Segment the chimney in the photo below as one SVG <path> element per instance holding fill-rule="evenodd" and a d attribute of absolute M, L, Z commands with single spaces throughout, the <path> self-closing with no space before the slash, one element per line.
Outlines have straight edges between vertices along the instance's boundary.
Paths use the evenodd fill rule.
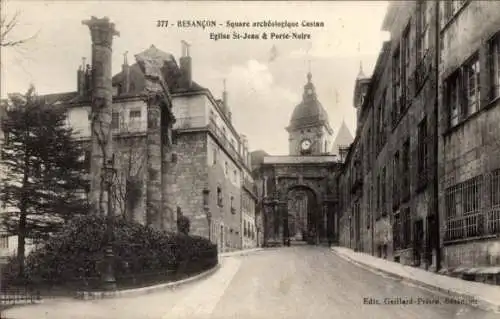
<path fill-rule="evenodd" d="M 85 82 L 86 84 L 85 75 L 85 59 L 83 56 L 82 60 L 82 64 L 79 67 L 77 71 L 77 91 L 79 96 L 84 96 L 86 93 Z"/>
<path fill-rule="evenodd" d="M 190 54 L 189 52 L 190 46 L 185 40 L 181 41 L 182 47 L 182 55 L 179 61 L 180 63 L 180 68 L 182 79 L 182 85 L 187 88 L 191 88 L 192 84 L 192 66 Z"/>
<path fill-rule="evenodd" d="M 92 93 L 92 88 L 93 84 L 92 79 L 92 72 L 90 64 L 87 64 L 85 68 L 84 79 L 84 90 L 85 94 L 83 95 L 91 95 Z"/>
<path fill-rule="evenodd" d="M 122 65 L 123 81 L 121 84 L 122 85 L 121 89 L 121 93 L 124 94 L 124 93 L 128 93 L 130 89 L 130 66 L 128 65 L 127 56 L 128 52 L 127 50 L 124 54 L 124 61 Z"/>
<path fill-rule="evenodd" d="M 222 97 L 223 111 L 228 118 L 231 123 L 232 120 L 232 114 L 229 108 L 228 103 L 227 93 L 226 86 L 226 81 L 224 78 L 223 83 L 223 90 Z"/>

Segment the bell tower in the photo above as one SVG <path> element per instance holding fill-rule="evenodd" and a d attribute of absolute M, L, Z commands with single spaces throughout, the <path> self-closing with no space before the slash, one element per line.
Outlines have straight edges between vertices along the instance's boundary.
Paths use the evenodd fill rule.
<path fill-rule="evenodd" d="M 329 154 L 331 150 L 333 138 L 333 131 L 329 123 L 328 114 L 319 101 L 316 92 L 314 84 L 312 82 L 312 74 L 310 70 L 307 74 L 307 81 L 304 86 L 302 102 L 295 107 L 290 121 L 290 125 L 286 128 L 289 134 L 289 154 L 296 156 L 320 155 Z"/>

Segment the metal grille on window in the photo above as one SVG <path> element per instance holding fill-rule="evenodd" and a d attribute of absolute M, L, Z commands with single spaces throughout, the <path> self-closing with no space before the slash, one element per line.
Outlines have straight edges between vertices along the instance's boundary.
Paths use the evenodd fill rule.
<path fill-rule="evenodd" d="M 488 234 L 500 234 L 500 168 L 491 173 L 490 182 L 490 194 L 491 206 L 487 214 L 487 226 Z"/>
<path fill-rule="evenodd" d="M 485 212 L 482 208 L 481 202 L 481 198 L 483 183 L 483 176 L 478 176 L 448 188 L 446 191 L 445 199 L 447 227 L 445 241 L 450 241 L 471 238 L 485 235 Z"/>

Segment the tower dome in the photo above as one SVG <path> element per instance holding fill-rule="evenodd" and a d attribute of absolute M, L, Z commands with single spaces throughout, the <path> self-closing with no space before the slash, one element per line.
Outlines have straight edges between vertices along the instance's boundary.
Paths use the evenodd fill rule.
<path fill-rule="evenodd" d="M 288 130 L 293 130 L 299 128 L 313 125 L 317 124 L 324 123 L 328 126 L 329 121 L 327 112 L 319 101 L 316 94 L 314 85 L 311 81 L 313 75 L 309 72 L 307 75 L 307 82 L 304 86 L 303 98 L 301 103 L 296 106 L 292 114 Z"/>

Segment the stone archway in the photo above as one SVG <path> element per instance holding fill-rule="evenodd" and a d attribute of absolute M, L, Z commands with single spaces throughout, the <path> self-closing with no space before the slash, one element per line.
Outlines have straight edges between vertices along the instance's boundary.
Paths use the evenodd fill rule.
<path fill-rule="evenodd" d="M 317 194 L 312 188 L 304 185 L 292 185 L 286 189 L 286 205 L 288 218 L 284 227 L 288 226 L 288 229 L 285 229 L 284 235 L 287 235 L 293 241 L 304 241 L 312 243 L 316 242 L 319 234 L 321 236 L 322 225 L 320 197 Z"/>

